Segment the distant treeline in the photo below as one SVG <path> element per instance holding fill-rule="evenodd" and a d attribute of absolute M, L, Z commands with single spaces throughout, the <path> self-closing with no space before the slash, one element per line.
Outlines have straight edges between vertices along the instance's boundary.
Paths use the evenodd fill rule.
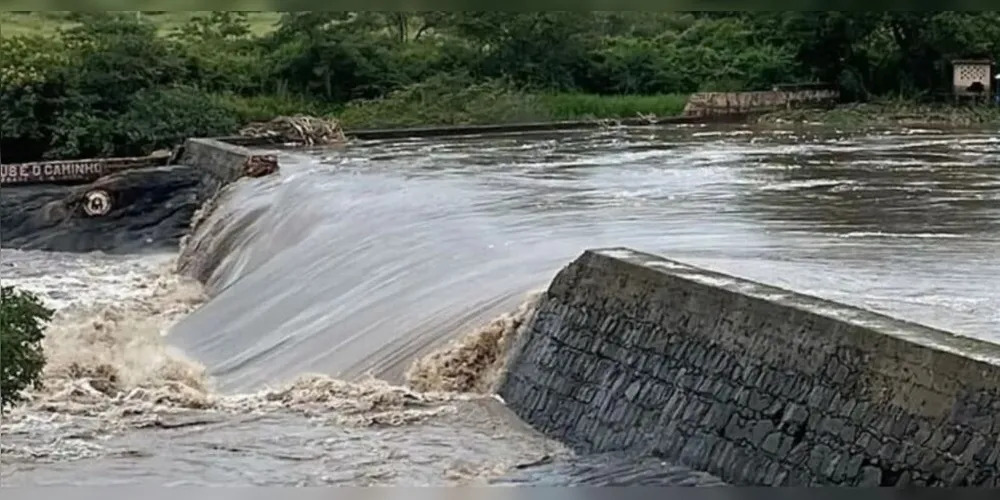
<path fill-rule="evenodd" d="M 246 121 L 293 113 L 335 114 L 354 126 L 440 122 L 501 121 L 565 116 L 569 110 L 584 115 L 632 113 L 636 102 L 622 101 L 622 95 L 669 96 L 707 90 L 757 90 L 781 83 L 827 82 L 839 85 L 846 99 L 863 101 L 875 96 L 929 97 L 948 90 L 951 58 L 1000 57 L 1000 12 L 294 12 L 279 16 L 273 29 L 254 30 L 243 13 L 209 12 L 165 33 L 157 26 L 156 15 L 132 13 L 72 14 L 54 35 L 21 35 L 0 40 L 0 116 L 4 162 L 43 158 L 141 154 L 191 135 L 231 133 Z M 675 97 L 642 101 L 663 109 L 676 109 Z M 615 95 L 616 105 L 603 107 L 593 96 Z M 588 96 L 569 105 L 564 95 Z"/>

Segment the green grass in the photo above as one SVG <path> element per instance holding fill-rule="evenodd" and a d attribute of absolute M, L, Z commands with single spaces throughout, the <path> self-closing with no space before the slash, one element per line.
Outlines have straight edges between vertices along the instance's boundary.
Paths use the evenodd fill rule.
<path fill-rule="evenodd" d="M 321 117 L 337 117 L 344 106 L 315 101 L 293 96 L 266 95 L 249 97 L 232 95 L 216 95 L 215 98 L 223 105 L 234 112 L 242 124 L 257 121 L 267 121 L 279 116 L 306 115 Z"/>
<path fill-rule="evenodd" d="M 557 94 L 537 95 L 503 91 L 478 93 L 449 103 L 447 98 L 422 100 L 394 98 L 353 102 L 345 106 L 308 100 L 292 96 L 263 96 L 247 97 L 218 94 L 217 99 L 238 115 L 241 122 L 264 121 L 280 116 L 302 114 L 339 119 L 347 130 L 433 126 L 495 124 L 554 121 L 627 118 L 643 115 L 662 117 L 676 116 L 680 114 L 686 101 L 685 95 L 650 96 L 608 96 L 581 94 Z"/>
<path fill-rule="evenodd" d="M 71 27 L 74 23 L 68 19 L 69 12 L 64 11 L 26 12 L 17 12 L 5 11 L 0 13 L 0 35 L 5 36 L 28 35 L 36 34 L 54 36 L 60 28 Z M 166 34 L 185 24 L 197 15 L 206 15 L 208 11 L 162 11 L 140 12 L 136 11 L 136 15 L 147 18 L 157 25 L 161 33 Z M 272 31 L 280 17 L 281 12 L 249 12 L 247 18 L 252 32 L 259 35 Z"/>
<path fill-rule="evenodd" d="M 546 108 L 551 119 L 564 120 L 617 118 L 633 118 L 642 115 L 652 115 L 659 117 L 680 116 L 688 99 L 687 95 L 678 94 L 656 95 L 601 95 L 570 93 L 540 95 L 541 104 Z"/>
<path fill-rule="evenodd" d="M 414 127 L 418 126 L 504 124 L 533 122 L 633 118 L 640 116 L 670 117 L 680 115 L 686 102 L 686 96 L 610 96 L 579 94 L 554 94 L 540 95 L 507 93 L 491 96 L 477 97 L 471 101 L 458 103 L 438 102 L 393 102 L 389 99 L 365 102 L 351 103 L 338 114 L 346 129 Z"/>

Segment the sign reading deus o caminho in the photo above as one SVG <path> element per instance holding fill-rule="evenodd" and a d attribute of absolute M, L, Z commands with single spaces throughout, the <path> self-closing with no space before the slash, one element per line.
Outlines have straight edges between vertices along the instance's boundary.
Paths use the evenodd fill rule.
<path fill-rule="evenodd" d="M 0 184 L 22 184 L 46 182 L 81 181 L 94 179 L 104 175 L 106 168 L 105 162 L 97 161 L 82 161 L 71 162 L 47 162 L 8 164 L 0 164 Z"/>

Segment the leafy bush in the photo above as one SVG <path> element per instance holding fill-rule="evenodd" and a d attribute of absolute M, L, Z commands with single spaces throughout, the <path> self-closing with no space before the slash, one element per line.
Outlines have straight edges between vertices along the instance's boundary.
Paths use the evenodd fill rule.
<path fill-rule="evenodd" d="M 253 35 L 247 14 L 243 12 L 211 12 L 205 15 L 195 15 L 188 23 L 181 26 L 169 36 L 176 45 L 186 77 L 185 83 L 210 92 L 232 92 L 240 94 L 250 94 L 274 91 L 268 85 L 269 69 L 262 61 L 268 53 Z"/>
<path fill-rule="evenodd" d="M 395 44 L 387 37 L 373 31 L 363 16 L 346 16 L 340 12 L 298 12 L 287 14 L 278 30 L 266 40 L 272 54 L 267 63 L 271 68 L 271 78 L 283 83 L 288 90 L 328 101 L 341 101 L 379 97 L 407 83 L 404 72 L 393 63 Z"/>
<path fill-rule="evenodd" d="M 3 151 L 3 161 L 12 162 L 38 159 L 50 146 L 50 121 L 55 110 L 59 105 L 61 91 L 52 81 L 55 74 L 69 63 L 70 57 L 58 40 L 41 36 L 30 36 L 0 37 L 0 116 L 0 147 Z"/>
<path fill-rule="evenodd" d="M 23 399 L 22 390 L 40 387 L 42 372 L 45 362 L 41 343 L 44 337 L 44 326 L 52 317 L 53 311 L 45 307 L 37 297 L 29 292 L 17 290 L 13 287 L 0 287 L 0 409 L 19 402 Z"/>
<path fill-rule="evenodd" d="M 212 96 L 192 87 L 182 86 L 144 88 L 129 97 L 129 103 L 123 112 L 108 116 L 80 113 L 61 115 L 57 124 L 57 130 L 54 136 L 56 145 L 48 153 L 53 156 L 136 156 L 146 154 L 158 149 L 171 147 L 190 137 L 228 135 L 237 131 L 241 123 L 233 109 Z"/>

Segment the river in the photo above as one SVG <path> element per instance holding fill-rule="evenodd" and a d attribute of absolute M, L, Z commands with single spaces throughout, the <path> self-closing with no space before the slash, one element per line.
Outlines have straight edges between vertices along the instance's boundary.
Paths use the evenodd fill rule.
<path fill-rule="evenodd" d="M 336 149 L 280 151 L 280 175 L 242 181 L 227 190 L 187 244 L 180 262 L 205 277 L 205 286 L 173 273 L 177 255 L 78 255 L 2 250 L 3 282 L 33 289 L 59 310 L 46 344 L 50 356 L 45 385 L 28 404 L 4 416 L 0 478 L 7 484 L 439 485 L 502 482 L 521 484 L 609 483 L 713 484 L 714 478 L 648 461 L 582 459 L 528 428 L 491 395 L 483 360 L 498 337 L 515 335 L 518 323 L 532 313 L 530 296 L 587 247 L 626 246 L 994 342 L 1000 339 L 1000 137 L 994 129 L 893 129 L 848 133 L 820 127 L 679 126 L 358 143 Z M 425 358 L 455 339 L 465 339 L 464 358 Z M 472 373 L 479 391 L 455 381 Z"/>

